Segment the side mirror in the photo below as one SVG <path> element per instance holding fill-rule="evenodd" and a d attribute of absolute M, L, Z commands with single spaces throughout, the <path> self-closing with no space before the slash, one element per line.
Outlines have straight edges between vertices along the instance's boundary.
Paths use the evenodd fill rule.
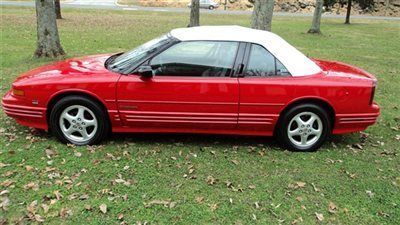
<path fill-rule="evenodd" d="M 140 66 L 138 69 L 138 74 L 142 77 L 146 78 L 150 78 L 153 77 L 153 68 L 152 70 L 151 66 Z"/>

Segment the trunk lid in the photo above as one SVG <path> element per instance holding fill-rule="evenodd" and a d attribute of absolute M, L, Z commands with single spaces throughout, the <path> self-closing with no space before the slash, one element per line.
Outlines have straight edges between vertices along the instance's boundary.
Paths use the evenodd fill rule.
<path fill-rule="evenodd" d="M 336 61 L 329 61 L 317 59 L 312 59 L 323 71 L 327 73 L 327 75 L 331 75 L 342 76 L 352 78 L 368 79 L 372 80 L 376 83 L 376 79 L 375 76 L 369 73 L 364 70 L 348 64 Z"/>

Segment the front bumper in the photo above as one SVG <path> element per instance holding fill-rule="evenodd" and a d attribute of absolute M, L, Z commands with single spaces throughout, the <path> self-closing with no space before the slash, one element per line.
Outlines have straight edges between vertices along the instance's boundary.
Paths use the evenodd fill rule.
<path fill-rule="evenodd" d="M 26 101 L 13 96 L 9 90 L 2 99 L 2 105 L 3 109 L 7 115 L 15 119 L 18 123 L 22 125 L 39 129 L 43 129 L 47 130 L 48 128 L 46 116 L 46 108 L 40 107 L 28 106 Z"/>

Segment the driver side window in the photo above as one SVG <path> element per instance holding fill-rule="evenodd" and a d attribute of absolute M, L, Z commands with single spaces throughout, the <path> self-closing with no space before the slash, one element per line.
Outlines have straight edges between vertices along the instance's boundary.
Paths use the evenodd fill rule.
<path fill-rule="evenodd" d="M 150 62 L 150 66 L 152 67 L 155 76 L 178 76 L 201 77 L 223 77 L 230 76 L 239 44 L 237 42 L 219 41 L 189 41 L 187 42 L 181 42 L 169 48 L 155 57 Z"/>

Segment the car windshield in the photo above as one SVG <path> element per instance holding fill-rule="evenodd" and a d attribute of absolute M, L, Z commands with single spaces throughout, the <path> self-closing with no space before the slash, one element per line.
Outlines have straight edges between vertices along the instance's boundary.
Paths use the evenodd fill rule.
<path fill-rule="evenodd" d="M 169 43 L 171 39 L 169 35 L 164 35 L 148 42 L 134 49 L 129 51 L 122 54 L 117 54 L 110 57 L 106 62 L 106 66 L 108 69 L 119 73 L 126 74 L 130 73 L 132 69 L 133 69 L 146 57 L 157 50 L 159 48 Z"/>

